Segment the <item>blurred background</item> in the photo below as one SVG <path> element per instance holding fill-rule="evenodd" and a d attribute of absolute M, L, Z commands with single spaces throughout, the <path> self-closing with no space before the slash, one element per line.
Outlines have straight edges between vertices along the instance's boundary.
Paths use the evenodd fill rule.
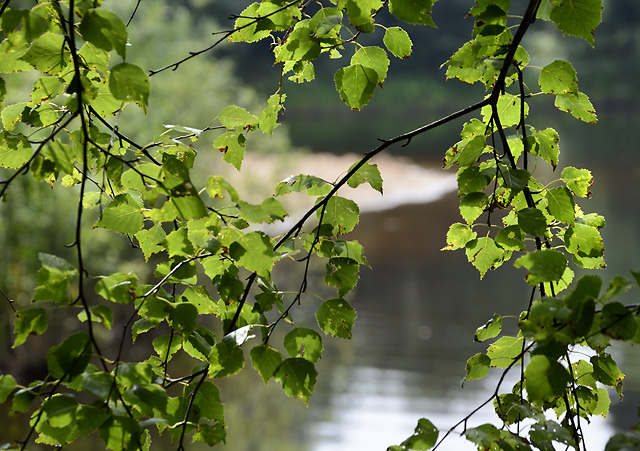
<path fill-rule="evenodd" d="M 526 308 L 529 295 L 523 273 L 506 264 L 481 280 L 462 252 L 441 252 L 449 225 L 460 220 L 453 173 L 444 173 L 441 162 L 447 148 L 458 140 L 462 122 L 456 122 L 415 138 L 407 148 L 396 147 L 379 159 L 386 192 L 363 207 L 360 224 L 348 238 L 359 240 L 373 269 L 362 268 L 360 284 L 348 298 L 358 313 L 352 341 L 325 338 L 317 385 L 307 409 L 301 401 L 288 398 L 273 380 L 266 388 L 249 364 L 237 377 L 219 381 L 228 425 L 227 449 L 235 451 L 263 450 L 332 451 L 385 449 L 411 435 L 418 419 L 424 416 L 445 431 L 492 395 L 499 373 L 461 386 L 467 359 L 487 346 L 473 342 L 473 332 L 497 312 L 507 317 L 505 328 L 514 330 L 518 313 Z M 470 37 L 472 21 L 465 19 L 471 0 L 448 0 L 435 3 L 432 16 L 439 28 L 405 27 L 414 41 L 413 54 L 408 60 L 392 59 L 384 89 L 377 89 L 372 102 L 360 112 L 349 111 L 335 91 L 333 75 L 344 61 L 321 58 L 315 66 L 316 81 L 300 85 L 285 81 L 286 107 L 281 126 L 272 137 L 250 136 L 245 174 L 233 180 L 240 192 L 270 196 L 281 174 L 275 170 L 269 184 L 260 183 L 268 160 L 287 173 L 302 173 L 305 160 L 333 179 L 378 143 L 377 138 L 389 138 L 431 122 L 480 99 L 485 88 L 446 80 L 440 65 Z M 595 49 L 581 39 L 563 38 L 554 25 L 536 21 L 523 44 L 532 57 L 531 65 L 541 67 L 557 59 L 569 59 L 578 73 L 580 90 L 588 94 L 598 113 L 599 124 L 585 124 L 554 108 L 551 99 L 531 100 L 531 124 L 538 128 L 554 127 L 560 134 L 560 167 L 590 168 L 595 178 L 591 199 L 578 201 L 584 211 L 604 214 L 608 224 L 603 230 L 608 268 L 597 273 L 606 280 L 640 270 L 640 155 L 635 131 L 639 124 L 640 4 L 635 0 L 608 0 L 603 11 L 604 22 L 597 31 Z M 148 117 L 130 107 L 119 129 L 139 142 L 151 141 L 170 123 L 205 129 L 223 107 L 232 102 L 256 114 L 281 80 L 266 41 L 253 44 L 229 44 L 154 77 Z M 38 251 L 75 259 L 74 251 L 64 246 L 73 240 L 76 191 L 58 190 L 21 178 L 0 206 L 1 287 L 21 308 L 29 304 L 39 263 Z M 148 69 L 158 69 L 214 42 L 213 32 L 232 27 L 227 17 L 244 9 L 250 2 L 234 0 L 157 0 L 143 3 L 130 28 L 129 61 Z M 627 376 L 623 406 L 612 393 L 612 409 L 606 425 L 596 420 L 588 428 L 588 450 L 602 451 L 609 435 L 637 423 L 636 411 L 640 401 L 640 361 L 636 347 L 612 349 Z M 2 301 L 0 371 L 16 373 L 24 382 L 47 373 L 42 358 L 56 333 L 55 329 L 12 350 L 11 308 Z M 93 230 L 89 249 L 91 274 L 133 270 L 150 280 L 153 272 L 127 241 L 103 230 Z M 205 134 L 197 145 L 201 175 L 230 172 Z M 6 420 L 7 411 L 1 411 L 0 444 L 25 436 L 24 416 Z M 426 196 L 414 201 L 400 191 L 409 173 Z M 32 86 L 9 74 L 6 104 L 13 101 L 12 87 L 22 88 L 26 97 Z M 293 312 L 297 323 L 313 327 L 313 304 Z M 127 21 L 137 2 L 106 0 Z M 450 450 L 474 448 L 453 436 L 439 449 Z M 491 408 L 470 419 L 469 426 L 493 420 Z M 294 269 L 278 280 L 281 290 L 298 276 Z M 537 70 L 524 71 L 532 90 L 537 89 Z M 319 264 L 312 276 L 321 283 L 324 268 Z M 387 26 L 395 25 L 391 17 L 379 18 Z M 550 180 L 560 175 L 542 174 Z M 184 83 L 186 77 L 199 83 Z"/>

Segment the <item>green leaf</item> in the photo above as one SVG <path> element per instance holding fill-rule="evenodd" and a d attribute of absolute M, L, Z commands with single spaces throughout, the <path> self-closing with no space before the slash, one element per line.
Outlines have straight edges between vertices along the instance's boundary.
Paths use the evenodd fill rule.
<path fill-rule="evenodd" d="M 100 279 L 96 285 L 95 290 L 97 294 L 110 301 L 125 304 L 133 302 L 135 298 L 135 292 L 138 280 L 136 275 L 131 273 L 117 273 L 101 279 Z"/>
<path fill-rule="evenodd" d="M 479 380 L 483 378 L 488 374 L 490 369 L 491 359 L 486 355 L 482 353 L 478 353 L 473 356 L 469 358 L 466 364 L 466 374 L 465 378 L 463 382 L 474 380 Z"/>
<path fill-rule="evenodd" d="M 346 2 L 347 13 L 351 24 L 356 27 L 361 27 L 361 29 L 368 33 L 370 29 L 365 26 L 372 25 L 374 20 L 373 17 L 376 11 L 382 8 L 382 0 L 341 0 L 338 5 L 342 8 Z"/>
<path fill-rule="evenodd" d="M 21 134 L 15 135 L 7 133 L 3 131 L 4 132 L 0 132 L 0 167 L 15 169 L 22 167 L 33 155 L 33 151 L 27 137 Z M 6 126 L 3 119 L 3 124 Z"/>
<path fill-rule="evenodd" d="M 487 271 L 491 268 L 498 268 L 502 263 L 506 254 L 505 250 L 497 246 L 492 238 L 488 237 L 482 237 L 468 242 L 465 247 L 468 260 L 480 273 L 480 277 L 483 278 Z"/>
<path fill-rule="evenodd" d="M 555 398 L 563 395 L 571 378 L 568 372 L 559 362 L 550 359 L 544 355 L 534 355 L 525 370 L 525 387 L 527 391 L 529 401 L 535 404 L 549 402 Z"/>
<path fill-rule="evenodd" d="M 499 116 L 502 127 L 508 127 L 515 126 L 520 123 L 521 117 L 521 101 L 519 97 L 508 93 L 505 93 L 498 98 L 497 105 L 497 112 Z M 485 123 L 488 123 L 493 114 L 493 110 L 490 105 L 482 108 L 481 112 Z M 525 118 L 528 114 L 528 106 L 525 102 Z"/>
<path fill-rule="evenodd" d="M 77 270 L 64 259 L 48 254 L 40 253 L 39 258 L 42 264 L 42 268 L 38 272 L 36 280 L 37 284 L 33 299 L 35 301 L 50 301 L 60 303 L 67 303 L 71 302 L 70 284 L 72 280 L 77 274 Z"/>
<path fill-rule="evenodd" d="M 488 184 L 490 179 L 485 174 L 477 165 L 460 168 L 457 174 L 457 181 L 459 189 L 459 195 L 482 191 Z"/>
<path fill-rule="evenodd" d="M 545 198 L 547 201 L 547 208 L 549 212 L 556 220 L 572 225 L 575 219 L 575 204 L 571 192 L 566 187 L 558 187 L 547 191 Z"/>
<path fill-rule="evenodd" d="M 558 109 L 569 113 L 579 120 L 589 123 L 597 123 L 597 118 L 595 110 L 587 95 L 581 92 L 576 95 L 568 94 L 558 95 L 556 96 L 555 105 Z"/>
<path fill-rule="evenodd" d="M 277 350 L 267 345 L 263 345 L 261 346 L 257 346 L 251 349 L 250 355 L 253 366 L 261 377 L 266 385 L 267 383 L 275 374 L 283 360 L 283 358 Z"/>
<path fill-rule="evenodd" d="M 547 229 L 547 222 L 543 212 L 534 207 L 523 209 L 517 212 L 518 221 L 518 225 L 524 232 L 534 236 L 544 236 Z"/>
<path fill-rule="evenodd" d="M 382 84 L 386 77 L 389 64 L 389 60 L 386 53 L 382 48 L 375 46 L 369 47 L 359 47 L 351 59 L 351 66 L 359 65 L 358 64 L 375 70 L 378 76 L 377 81 L 378 84 Z"/>
<path fill-rule="evenodd" d="M 435 26 L 430 14 L 431 13 L 431 9 L 436 0 L 391 0 L 389 3 L 389 9 L 391 13 L 399 19 L 408 23 Z"/>
<path fill-rule="evenodd" d="M 610 354 L 606 353 L 602 353 L 591 357 L 590 361 L 593 367 L 593 377 L 598 381 L 605 385 L 616 389 L 621 401 L 622 399 L 622 383 L 626 377 L 619 369 L 616 363 Z"/>
<path fill-rule="evenodd" d="M 533 425 L 530 434 L 530 438 L 533 445 L 542 450 L 550 449 L 554 449 L 552 442 L 562 443 L 568 447 L 578 448 L 575 443 L 572 433 L 570 430 L 551 420 L 546 420 Z"/>
<path fill-rule="evenodd" d="M 358 170 L 347 182 L 351 188 L 355 188 L 364 183 L 368 183 L 371 187 L 382 194 L 383 192 L 383 181 L 377 165 L 367 163 L 358 169 Z M 350 171 L 357 163 L 356 163 L 349 168 Z"/>
<path fill-rule="evenodd" d="M 468 224 L 454 223 L 450 227 L 446 237 L 447 246 L 440 250 L 453 250 L 463 248 L 470 242 L 477 238 L 477 232 L 476 234 Z"/>
<path fill-rule="evenodd" d="M 539 84 L 542 91 L 548 94 L 571 94 L 577 96 L 579 92 L 577 82 L 577 75 L 570 63 L 560 60 L 556 60 L 543 68 L 539 77 Z"/>
<path fill-rule="evenodd" d="M 160 223 L 155 223 L 151 228 L 138 231 L 135 235 L 138 241 L 140 247 L 143 252 L 145 259 L 147 262 L 152 255 L 161 251 L 165 248 L 159 244 L 166 239 L 166 234 Z"/>
<path fill-rule="evenodd" d="M 618 302 L 611 302 L 604 305 L 602 309 L 602 320 L 601 325 L 603 333 L 615 339 L 624 340 L 631 340 L 635 335 L 638 328 L 638 323 L 630 311 L 622 304 Z"/>
<path fill-rule="evenodd" d="M 4 403 L 17 386 L 17 382 L 13 376 L 9 374 L 10 375 L 0 375 L 0 403 Z"/>
<path fill-rule="evenodd" d="M 231 42 L 253 42 L 261 40 L 270 35 L 270 31 L 268 25 L 267 26 L 268 18 L 258 22 L 253 19 L 255 17 L 260 17 L 259 11 L 260 3 L 252 3 L 241 13 L 235 23 L 234 28 L 237 31 L 230 35 L 228 39 Z"/>
<path fill-rule="evenodd" d="M 474 221 L 481 215 L 488 205 L 488 199 L 485 193 L 479 192 L 474 192 L 466 195 L 460 202 L 460 211 L 461 215 L 469 225 L 473 225 Z"/>
<path fill-rule="evenodd" d="M 427 419 L 421 418 L 418 422 L 413 435 L 408 438 L 400 445 L 404 447 L 403 449 L 418 450 L 429 450 L 436 444 L 439 434 L 438 429 Z"/>
<path fill-rule="evenodd" d="M 271 135 L 275 129 L 279 125 L 277 122 L 279 112 L 284 109 L 284 102 L 286 98 L 286 95 L 277 93 L 270 96 L 267 103 L 267 107 L 262 111 L 259 117 L 259 126 L 260 130 L 267 134 Z"/>
<path fill-rule="evenodd" d="M 269 197 L 263 201 L 260 205 L 252 205 L 243 201 L 238 201 L 239 212 L 238 217 L 250 223 L 260 223 L 265 222 L 270 224 L 278 220 L 283 221 L 287 214 L 279 200 Z"/>
<path fill-rule="evenodd" d="M 316 331 L 307 328 L 297 327 L 285 336 L 283 344 L 285 348 L 291 357 L 295 357 L 299 356 L 304 358 L 313 363 L 317 362 L 320 358 L 323 349 L 321 336 Z"/>
<path fill-rule="evenodd" d="M 198 315 L 198 311 L 195 305 L 184 303 L 173 303 L 169 304 L 165 307 L 165 311 L 167 314 L 167 321 L 172 328 L 174 330 L 179 333 L 184 337 L 189 336 L 195 328 Z"/>
<path fill-rule="evenodd" d="M 202 286 L 191 286 L 186 289 L 182 295 L 182 301 L 188 302 L 196 307 L 199 314 L 203 315 L 206 314 L 212 314 L 216 315 L 218 312 L 218 305 L 208 292 L 206 287 Z"/>
<path fill-rule="evenodd" d="M 130 194 L 124 193 L 115 197 L 105 208 L 100 219 L 96 222 L 95 227 L 102 227 L 125 234 L 134 234 L 140 231 L 143 227 L 144 223 L 143 208 Z"/>
<path fill-rule="evenodd" d="M 172 334 L 170 335 L 166 335 L 154 338 L 153 342 L 152 342 L 154 350 L 159 357 L 164 360 L 165 359 L 169 360 L 173 355 L 181 349 L 183 340 L 181 335 L 176 334 Z"/>
<path fill-rule="evenodd" d="M 486 323 L 475 331 L 474 341 L 481 342 L 486 340 L 497 336 L 501 332 L 502 328 L 502 315 L 494 314 L 492 318 Z"/>
<path fill-rule="evenodd" d="M 559 2 L 554 2 L 554 7 L 550 14 L 550 18 L 562 32 L 583 38 L 593 46 L 594 44 L 594 33 L 602 18 L 602 0 L 563 0 Z"/>
<path fill-rule="evenodd" d="M 383 38 L 383 43 L 392 54 L 397 57 L 403 59 L 408 58 L 411 54 L 412 42 L 407 32 L 399 27 L 390 27 L 385 30 L 385 34 Z"/>
<path fill-rule="evenodd" d="M 12 349 L 24 343 L 29 335 L 39 335 L 45 332 L 48 326 L 48 322 L 45 309 L 40 308 L 27 308 L 17 312 L 14 324 L 14 333 L 16 336 Z"/>
<path fill-rule="evenodd" d="M 586 169 L 577 169 L 573 167 L 565 167 L 560 176 L 567 186 L 568 189 L 574 194 L 581 197 L 588 197 L 592 193 L 588 190 L 593 184 L 593 178 L 591 172 Z"/>
<path fill-rule="evenodd" d="M 378 72 L 370 67 L 360 64 L 355 64 L 338 70 L 334 76 L 336 88 L 342 100 L 353 110 L 360 110 L 369 102 L 372 97 L 379 78 Z"/>
<path fill-rule="evenodd" d="M 126 56 L 126 49 L 128 33 L 125 25 L 117 14 L 111 11 L 104 9 L 89 9 L 84 15 L 78 29 L 83 38 L 97 47 L 106 51 L 114 50 L 124 59 Z"/>
<path fill-rule="evenodd" d="M 567 229 L 564 236 L 565 244 L 568 251 L 574 254 L 579 253 L 589 257 L 600 257 L 604 251 L 603 240 L 597 228 L 582 224 L 575 224 Z"/>
<path fill-rule="evenodd" d="M 48 370 L 52 377 L 59 379 L 66 377 L 72 379 L 82 373 L 88 365 L 91 358 L 93 349 L 89 335 L 83 332 L 78 332 L 71 335 L 60 344 L 50 348 L 47 354 L 47 362 Z"/>
<path fill-rule="evenodd" d="M 337 287 L 339 296 L 343 296 L 355 287 L 359 278 L 359 263 L 349 258 L 330 258 L 326 265 L 327 273 L 324 279 L 326 284 Z"/>
<path fill-rule="evenodd" d="M 515 359 L 521 355 L 523 338 L 519 337 L 506 336 L 499 339 L 488 347 L 487 351 L 487 355 L 491 360 L 491 367 L 505 368 L 511 365 Z"/>
<path fill-rule="evenodd" d="M 495 444 L 499 442 L 500 438 L 500 432 L 493 424 L 482 424 L 480 426 L 466 430 L 465 437 L 470 441 L 478 445 L 478 449 L 487 450 L 492 448 L 496 449 Z"/>
<path fill-rule="evenodd" d="M 623 451 L 632 449 L 636 449 L 640 448 L 640 431 L 634 430 L 619 432 L 612 436 L 607 443 L 604 451 Z"/>
<path fill-rule="evenodd" d="M 67 50 L 63 36 L 51 32 L 47 32 L 30 44 L 29 50 L 20 58 L 30 64 L 38 70 L 46 74 L 55 75 L 61 72 L 67 65 L 70 60 L 70 52 Z"/>
<path fill-rule="evenodd" d="M 287 39 L 284 43 L 274 49 L 276 62 L 291 61 L 307 61 L 314 60 L 320 55 L 321 47 L 319 40 L 312 36 L 313 31 L 310 27 L 310 20 L 302 20 L 297 23 Z"/>
<path fill-rule="evenodd" d="M 300 398 L 308 405 L 308 400 L 314 388 L 316 382 L 317 372 L 313 364 L 309 360 L 297 357 L 293 358 L 285 359 L 280 366 L 274 376 L 275 380 L 281 384 L 286 394 L 291 397 Z"/>
<path fill-rule="evenodd" d="M 233 105 L 229 105 L 222 110 L 218 116 L 220 122 L 226 129 L 234 129 L 238 127 L 242 130 L 247 129 L 253 129 L 257 127 L 259 122 L 258 117 L 249 113 L 243 108 Z"/>
<path fill-rule="evenodd" d="M 355 310 L 343 299 L 333 299 L 324 302 L 316 312 L 315 315 L 318 323 L 321 328 L 326 334 L 342 338 L 351 338 L 351 332 L 356 316 Z"/>
<path fill-rule="evenodd" d="M 558 145 L 559 139 L 558 133 L 553 128 L 548 128 L 542 131 L 541 131 L 534 135 L 540 145 L 537 148 L 537 154 L 551 165 L 555 169 L 558 163 L 559 151 Z"/>
<path fill-rule="evenodd" d="M 128 63 L 121 63 L 111 68 L 109 79 L 109 90 L 116 99 L 124 101 L 132 101 L 136 103 L 146 112 L 151 85 L 149 78 L 139 66 Z"/>
<path fill-rule="evenodd" d="M 232 165 L 239 171 L 240 171 L 244 156 L 246 139 L 242 131 L 236 132 L 227 132 L 219 136 L 213 143 L 213 147 L 224 153 L 223 160 Z"/>
<path fill-rule="evenodd" d="M 262 232 L 252 232 L 244 234 L 234 229 L 228 228 L 221 231 L 222 243 L 228 247 L 230 257 L 240 265 L 252 272 L 257 272 L 260 276 L 268 277 L 274 262 L 275 255 L 273 251 L 273 247 L 269 237 Z"/>
<path fill-rule="evenodd" d="M 212 348 L 208 358 L 210 363 L 209 372 L 209 377 L 226 377 L 234 374 L 240 371 L 245 364 L 242 349 L 233 340 L 219 342 Z"/>
<path fill-rule="evenodd" d="M 61 394 L 59 393 L 52 396 L 42 403 L 41 410 L 44 414 L 44 420 L 50 425 L 57 428 L 62 428 L 68 425 L 75 420 L 75 415 L 78 403 L 73 395 L 69 394 Z"/>
<path fill-rule="evenodd" d="M 306 191 L 308 196 L 323 196 L 327 194 L 331 191 L 332 185 L 328 182 L 318 177 L 309 175 L 301 174 L 297 176 L 291 176 L 277 184 L 275 190 L 275 195 L 279 196 L 293 192 L 297 192 Z"/>
<path fill-rule="evenodd" d="M 213 176 L 213 175 L 208 178 L 206 185 L 206 190 L 208 195 L 212 198 L 225 198 L 224 191 L 228 193 L 230 198 L 233 202 L 237 202 L 239 200 L 239 196 L 237 190 L 228 182 L 221 176 Z"/>
<path fill-rule="evenodd" d="M 544 282 L 555 282 L 561 280 L 567 265 L 567 259 L 561 252 L 549 249 L 543 249 L 525 255 L 521 257 L 514 262 L 514 266 L 518 268 L 524 267 L 530 271 L 526 278 L 528 284 L 534 286 Z"/>
<path fill-rule="evenodd" d="M 318 14 L 322 14 L 323 17 L 318 20 L 316 24 L 311 22 L 309 26 L 313 26 L 313 30 L 312 35 L 315 38 L 320 38 L 326 35 L 330 32 L 337 27 L 341 26 L 342 22 L 342 14 L 328 15 L 324 14 L 325 9 L 323 9 L 318 12 Z"/>
<path fill-rule="evenodd" d="M 353 230 L 359 221 L 359 208 L 355 202 L 349 199 L 337 196 L 333 196 L 327 201 L 325 210 L 323 215 L 322 208 L 318 209 L 316 213 L 318 219 L 322 218 L 322 223 L 327 224 L 332 226 L 335 234 L 338 235 L 349 233 Z"/>

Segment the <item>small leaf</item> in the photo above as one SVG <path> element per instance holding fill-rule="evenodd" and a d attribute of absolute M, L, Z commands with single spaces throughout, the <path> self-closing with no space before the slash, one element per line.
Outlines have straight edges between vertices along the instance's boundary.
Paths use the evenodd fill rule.
<path fill-rule="evenodd" d="M 486 355 L 482 353 L 478 353 L 473 356 L 469 358 L 466 364 L 466 374 L 465 378 L 463 382 L 474 380 L 479 380 L 483 378 L 488 374 L 490 369 L 491 359 Z"/>
<path fill-rule="evenodd" d="M 496 337 L 502 330 L 502 318 L 499 314 L 494 314 L 492 318 L 486 323 L 481 327 L 477 329 L 475 335 L 474 340 L 478 342 L 484 341 L 488 339 Z"/>
<path fill-rule="evenodd" d="M 480 277 L 483 278 L 487 271 L 491 268 L 496 268 L 500 266 L 504 259 L 506 252 L 505 250 L 497 246 L 492 238 L 488 237 L 482 237 L 468 242 L 465 247 L 468 260 L 480 273 Z"/>
<path fill-rule="evenodd" d="M 433 4 L 436 0 L 424 0 L 420 1 L 410 0 L 391 0 L 389 3 L 389 9 L 391 13 L 399 19 L 408 23 L 435 26 L 435 24 L 430 15 Z"/>
<path fill-rule="evenodd" d="M 569 94 L 559 95 L 556 96 L 555 105 L 558 109 L 569 113 L 578 119 L 588 123 L 597 123 L 597 118 L 595 110 L 587 95 L 581 92 L 579 92 L 577 96 Z"/>
<path fill-rule="evenodd" d="M 293 192 L 297 192 L 306 191 L 308 196 L 323 196 L 327 194 L 331 191 L 332 185 L 328 182 L 315 176 L 301 174 L 297 176 L 290 176 L 276 185 L 275 195 L 279 196 Z"/>
<path fill-rule="evenodd" d="M 460 202 L 460 211 L 461 215 L 469 225 L 473 225 L 474 221 L 481 215 L 487 206 L 488 199 L 485 193 L 479 192 L 474 192 L 466 195 Z"/>
<path fill-rule="evenodd" d="M 469 225 L 465 224 L 457 223 L 453 223 L 450 227 L 446 237 L 447 246 L 440 250 L 453 250 L 463 248 L 471 241 L 477 237 L 477 233 L 473 231 Z"/>
<path fill-rule="evenodd" d="M 570 191 L 576 195 L 582 197 L 588 197 L 592 193 L 588 190 L 593 184 L 593 178 L 591 172 L 586 169 L 578 169 L 569 166 L 563 169 L 561 176 L 562 179 L 565 183 Z"/>
<path fill-rule="evenodd" d="M 572 225 L 575 219 L 575 204 L 571 192 L 566 187 L 558 187 L 547 191 L 545 198 L 547 201 L 547 208 L 550 214 L 559 221 Z"/>
<path fill-rule="evenodd" d="M 523 209 L 517 212 L 518 221 L 518 225 L 524 232 L 534 236 L 544 236 L 547 229 L 547 221 L 542 211 L 534 207 Z"/>
<path fill-rule="evenodd" d="M 383 43 L 394 56 L 405 59 L 411 56 L 412 42 L 407 32 L 399 27 L 390 27 L 385 30 L 385 34 L 383 39 Z"/>
<path fill-rule="evenodd" d="M 438 429 L 427 419 L 421 418 L 418 422 L 413 435 L 406 439 L 401 445 L 402 449 L 419 450 L 429 450 L 436 444 L 439 434 Z"/>
<path fill-rule="evenodd" d="M 522 353 L 522 345 L 523 337 L 518 337 L 506 336 L 499 339 L 488 347 L 487 351 L 487 355 L 491 360 L 491 367 L 505 368 L 511 365 Z"/>
<path fill-rule="evenodd" d="M 14 390 L 17 386 L 17 383 L 15 379 L 12 375 L 0 375 L 0 403 L 4 403 L 9 396 Z"/>
<path fill-rule="evenodd" d="M 293 330 L 285 336 L 283 344 L 285 348 L 291 357 L 295 357 L 300 356 L 308 360 L 313 363 L 317 362 L 320 358 L 323 349 L 321 336 L 315 331 L 311 329 L 298 327 Z"/>
<path fill-rule="evenodd" d="M 29 335 L 39 335 L 45 332 L 48 326 L 48 322 L 45 310 L 40 308 L 28 308 L 17 311 L 14 327 L 14 333 L 16 336 L 12 349 L 24 343 Z"/>
<path fill-rule="evenodd" d="M 244 156 L 246 139 L 242 131 L 238 131 L 236 132 L 227 132 L 219 136 L 213 143 L 213 147 L 224 153 L 223 160 L 232 165 L 239 171 L 240 171 Z"/>
<path fill-rule="evenodd" d="M 544 282 L 555 282 L 561 280 L 567 265 L 567 259 L 561 252 L 549 249 L 543 249 L 525 255 L 521 257 L 514 262 L 514 266 L 518 268 L 524 267 L 530 271 L 526 278 L 528 284 L 534 286 Z"/>
<path fill-rule="evenodd" d="M 135 291 L 137 287 L 137 275 L 130 273 L 116 273 L 98 281 L 95 288 L 95 292 L 107 300 L 118 303 L 127 304 L 133 302 L 135 298 Z"/>
<path fill-rule="evenodd" d="M 250 355 L 253 366 L 261 377 L 266 385 L 267 383 L 275 374 L 284 359 L 277 350 L 267 345 L 263 345 L 261 346 L 257 346 L 251 349 Z"/>
<path fill-rule="evenodd" d="M 578 95 L 577 77 L 575 71 L 569 62 L 560 60 L 556 60 L 549 64 L 542 69 L 539 79 L 539 84 L 542 91 L 548 94 L 567 94 Z"/>
<path fill-rule="evenodd" d="M 339 235 L 351 232 L 359 222 L 359 208 L 355 202 L 349 199 L 337 196 L 332 196 L 327 202 L 323 215 L 322 209 L 318 209 L 316 213 L 318 219 L 322 218 L 323 224 L 328 224 L 332 226 L 335 234 Z"/>
<path fill-rule="evenodd" d="M 223 126 L 228 129 L 236 129 L 238 126 L 241 130 L 246 129 L 252 129 L 257 127 L 259 122 L 258 117 L 249 113 L 243 108 L 233 105 L 229 105 L 222 110 L 218 116 L 218 118 Z"/>
<path fill-rule="evenodd" d="M 93 349 L 90 338 L 85 332 L 78 332 L 73 334 L 60 344 L 50 348 L 47 354 L 47 362 L 48 370 L 52 377 L 59 379 L 68 377 L 69 380 L 82 373 L 88 365 L 91 358 Z"/>
<path fill-rule="evenodd" d="M 102 217 L 96 222 L 95 227 L 102 227 L 125 234 L 134 234 L 141 230 L 144 224 L 143 209 L 139 203 L 129 194 L 125 193 L 117 196 L 107 205 L 102 213 Z"/>
<path fill-rule="evenodd" d="M 367 163 L 358 169 L 358 170 L 347 182 L 351 188 L 355 188 L 363 183 L 367 183 L 374 189 L 382 194 L 384 190 L 382 186 L 383 182 L 380 172 L 376 164 L 369 164 Z M 350 171 L 357 163 L 356 163 L 349 168 Z"/>
<path fill-rule="evenodd" d="M 276 381 L 280 382 L 286 394 L 291 397 L 300 398 L 308 405 L 308 401 L 316 382 L 317 372 L 313 364 L 309 360 L 302 358 L 290 358 L 284 360 L 278 369 L 274 377 Z"/>
<path fill-rule="evenodd" d="M 212 348 L 208 358 L 210 363 L 209 372 L 209 377 L 226 377 L 234 374 L 240 371 L 244 365 L 244 358 L 242 350 L 233 340 L 219 342 Z"/>
<path fill-rule="evenodd" d="M 356 316 L 355 310 L 343 299 L 333 299 L 324 302 L 318 310 L 315 315 L 318 323 L 321 328 L 326 334 L 342 338 L 351 338 L 351 332 Z"/>

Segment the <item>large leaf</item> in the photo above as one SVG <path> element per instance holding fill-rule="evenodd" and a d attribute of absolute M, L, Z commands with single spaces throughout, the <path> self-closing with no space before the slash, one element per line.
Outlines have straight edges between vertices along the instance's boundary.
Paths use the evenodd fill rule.
<path fill-rule="evenodd" d="M 370 67 L 360 64 L 355 64 L 338 70 L 334 76 L 336 88 L 342 99 L 352 110 L 360 110 L 369 102 L 372 97 L 379 78 L 378 72 Z"/>
<path fill-rule="evenodd" d="M 495 244 L 495 241 L 489 237 L 481 237 L 483 238 L 474 239 L 468 242 L 465 247 L 468 261 L 473 264 L 480 273 L 481 279 L 490 268 L 496 268 L 501 265 L 506 255 L 506 251 Z"/>
<path fill-rule="evenodd" d="M 558 362 L 544 355 L 534 355 L 525 370 L 525 387 L 527 391 L 529 401 L 533 403 L 540 403 L 549 402 L 565 393 L 566 387 L 571 378 L 567 370 Z"/>
<path fill-rule="evenodd" d="M 134 234 L 141 230 L 144 224 L 143 209 L 141 205 L 130 195 L 126 193 L 116 196 L 113 201 L 109 203 L 102 213 L 102 217 L 95 224 L 96 227 L 102 227 L 125 234 Z"/>
<path fill-rule="evenodd" d="M 602 0 L 563 0 L 555 3 L 554 7 L 550 14 L 550 18 L 558 27 L 563 32 L 572 35 L 584 38 L 593 46 L 594 44 L 594 33 L 602 18 Z"/>
<path fill-rule="evenodd" d="M 408 58 L 411 54 L 412 42 L 407 32 L 399 27 L 390 27 L 385 30 L 385 34 L 383 40 L 383 42 L 389 51 L 395 56 L 399 58 Z"/>
<path fill-rule="evenodd" d="M 351 332 L 356 316 L 355 310 L 343 299 L 333 299 L 324 302 L 315 314 L 318 324 L 326 334 L 343 338 L 351 338 Z"/>
<path fill-rule="evenodd" d="M 575 71 L 569 62 L 560 60 L 556 60 L 549 64 L 542 69 L 539 78 L 539 84 L 542 91 L 548 94 L 569 94 L 578 95 L 577 76 Z"/>
<path fill-rule="evenodd" d="M 12 347 L 14 348 L 25 342 L 29 335 L 39 335 L 45 332 L 48 326 L 48 322 L 45 309 L 39 308 L 27 308 L 17 312 L 14 324 L 14 333 L 16 336 L 14 343 Z"/>
<path fill-rule="evenodd" d="M 104 9 L 90 9 L 85 14 L 78 28 L 84 39 L 99 48 L 108 51 L 115 49 L 118 54 L 124 59 L 126 55 L 127 36 L 128 36 L 126 27 L 118 15 L 111 11 Z"/>
<path fill-rule="evenodd" d="M 390 0 L 389 5 L 390 12 L 399 19 L 408 23 L 436 26 L 430 15 L 431 9 L 436 0 Z"/>
<path fill-rule="evenodd" d="M 47 354 L 47 364 L 49 372 L 53 378 L 60 379 L 64 377 L 72 378 L 82 373 L 87 366 L 91 358 L 92 350 L 91 339 L 85 332 L 78 332 L 73 334 L 60 344 L 50 348 Z"/>
<path fill-rule="evenodd" d="M 139 66 L 128 63 L 121 63 L 111 68 L 109 79 L 109 88 L 114 97 L 119 100 L 126 101 L 132 101 L 136 103 L 146 112 L 151 86 L 149 78 Z"/>
<path fill-rule="evenodd" d="M 283 360 L 282 355 L 275 349 L 267 345 L 263 345 L 261 346 L 257 346 L 251 349 L 250 355 L 253 366 L 261 377 L 266 385 L 267 383 L 275 374 Z"/>
<path fill-rule="evenodd" d="M 286 394 L 292 397 L 301 398 L 308 406 L 308 401 L 316 382 L 317 372 L 313 364 L 307 359 L 298 357 L 287 359 L 283 361 L 275 375 L 275 380 L 280 382 Z"/>

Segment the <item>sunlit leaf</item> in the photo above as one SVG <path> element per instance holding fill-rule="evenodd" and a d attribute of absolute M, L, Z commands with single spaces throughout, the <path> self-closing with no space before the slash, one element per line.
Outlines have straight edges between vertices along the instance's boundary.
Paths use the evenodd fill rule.
<path fill-rule="evenodd" d="M 536 355 L 532 357 L 525 370 L 525 386 L 528 395 L 528 399 L 533 403 L 542 403 L 550 401 L 564 393 L 571 378 L 566 369 L 558 362 L 550 359 L 544 355 Z"/>
<path fill-rule="evenodd" d="M 326 334 L 343 338 L 351 338 L 351 332 L 356 316 L 355 310 L 343 299 L 333 299 L 324 302 L 318 310 L 315 315 L 319 325 Z"/>
<path fill-rule="evenodd" d="M 286 394 L 292 397 L 301 398 L 307 404 L 316 382 L 317 372 L 313 364 L 307 359 L 297 357 L 285 359 L 280 366 L 274 376 L 275 380 L 281 384 Z"/>
<path fill-rule="evenodd" d="M 109 79 L 109 88 L 114 97 L 119 100 L 136 102 L 146 112 L 151 86 L 149 78 L 140 67 L 129 63 L 121 63 L 111 68 Z"/>

